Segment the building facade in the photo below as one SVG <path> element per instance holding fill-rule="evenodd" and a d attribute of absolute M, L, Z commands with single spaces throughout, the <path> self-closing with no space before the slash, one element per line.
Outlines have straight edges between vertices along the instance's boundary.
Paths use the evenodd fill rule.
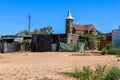
<path fill-rule="evenodd" d="M 120 48 L 120 26 L 119 29 L 112 30 L 112 43 L 116 46 L 114 47 Z"/>

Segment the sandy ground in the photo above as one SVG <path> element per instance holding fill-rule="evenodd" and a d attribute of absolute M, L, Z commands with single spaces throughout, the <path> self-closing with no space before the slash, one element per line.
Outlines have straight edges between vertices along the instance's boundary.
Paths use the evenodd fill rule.
<path fill-rule="evenodd" d="M 120 61 L 117 61 L 117 59 L 118 57 L 110 55 L 100 56 L 91 55 L 87 56 L 75 56 L 75 55 L 80 53 L 72 52 L 39 52 L 35 53 L 29 52 L 22 53 L 16 52 L 18 53 L 12 53 L 0 54 L 0 80 L 42 80 L 42 78 L 46 77 L 52 80 L 76 80 L 72 78 L 62 74 L 60 73 L 65 72 L 69 72 L 73 70 L 75 68 L 79 66 L 89 66 L 94 67 L 98 64 L 105 65 L 105 64 L 109 66 L 116 66 L 120 67 Z"/>

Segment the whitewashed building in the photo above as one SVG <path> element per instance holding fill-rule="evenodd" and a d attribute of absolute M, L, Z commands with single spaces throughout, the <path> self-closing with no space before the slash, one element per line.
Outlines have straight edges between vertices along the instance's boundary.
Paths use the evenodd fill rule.
<path fill-rule="evenodd" d="M 112 43 L 116 46 L 114 47 L 120 48 L 120 26 L 119 29 L 112 30 Z"/>

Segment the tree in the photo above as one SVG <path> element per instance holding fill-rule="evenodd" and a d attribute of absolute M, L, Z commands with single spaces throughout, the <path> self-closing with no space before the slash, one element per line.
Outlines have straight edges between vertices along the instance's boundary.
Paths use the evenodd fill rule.
<path fill-rule="evenodd" d="M 104 35 L 98 35 L 96 38 L 99 40 L 106 40 L 106 36 Z"/>
<path fill-rule="evenodd" d="M 98 31 L 98 35 L 104 35 L 104 33 L 100 31 Z"/>
<path fill-rule="evenodd" d="M 32 33 L 31 31 L 31 34 L 39 34 L 39 29 L 35 29 Z"/>
<path fill-rule="evenodd" d="M 100 31 L 97 35 L 87 34 L 80 34 L 79 32 L 79 36 L 83 38 L 85 38 L 87 43 L 86 42 L 86 47 L 88 47 L 90 49 L 94 49 L 98 48 L 99 42 L 101 40 L 105 40 L 106 38 L 106 36 L 101 32 Z"/>
<path fill-rule="evenodd" d="M 41 28 L 40 30 L 40 34 L 52 34 L 54 32 L 51 26 L 49 26 L 47 27 Z"/>
<path fill-rule="evenodd" d="M 16 35 L 23 33 L 26 35 L 30 35 L 30 32 L 28 30 L 25 30 L 18 32 Z"/>
<path fill-rule="evenodd" d="M 39 29 L 35 29 L 31 32 L 27 31 L 29 30 L 24 30 L 17 33 L 17 35 L 23 33 L 26 35 L 28 35 L 33 34 L 31 35 L 38 34 L 52 34 L 54 31 L 52 27 L 50 26 L 46 26 L 48 27 L 44 27 Z"/>

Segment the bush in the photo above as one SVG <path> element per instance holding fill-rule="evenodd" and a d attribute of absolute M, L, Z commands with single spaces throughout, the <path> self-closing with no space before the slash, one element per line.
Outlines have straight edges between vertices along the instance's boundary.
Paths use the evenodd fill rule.
<path fill-rule="evenodd" d="M 76 78 L 81 79 L 82 77 L 82 72 L 78 70 L 74 70 L 76 71 L 70 73 L 70 76 Z"/>
<path fill-rule="evenodd" d="M 106 75 L 104 80 L 120 80 L 120 68 L 116 67 L 113 67 L 109 69 Z"/>
<path fill-rule="evenodd" d="M 102 51 L 102 53 L 100 54 L 104 55 L 108 53 L 108 52 L 107 48 L 103 48 Z"/>
<path fill-rule="evenodd" d="M 108 52 L 108 54 L 120 54 L 120 49 L 116 48 L 110 48 Z"/>
<path fill-rule="evenodd" d="M 97 65 L 95 69 L 94 70 L 89 67 L 83 67 L 83 69 L 81 70 L 77 69 L 72 72 L 66 75 L 68 75 L 72 77 L 77 78 L 79 80 L 120 80 L 120 68 L 116 67 L 109 68 L 108 69 L 106 65 Z"/>
<path fill-rule="evenodd" d="M 107 66 L 105 65 L 97 65 L 94 71 L 94 75 L 92 76 L 92 80 L 104 80 L 105 75 Z"/>
<path fill-rule="evenodd" d="M 115 48 L 113 44 L 111 43 L 108 44 L 107 43 L 103 49 L 102 48 L 102 53 L 100 54 L 104 55 L 108 53 L 108 54 L 112 54 L 116 55 L 116 54 L 120 55 L 120 49 L 119 48 Z"/>
<path fill-rule="evenodd" d="M 29 47 L 28 49 L 30 43 L 30 39 L 26 39 L 28 40 L 23 40 L 21 47 L 22 47 L 21 51 L 28 51 Z"/>
<path fill-rule="evenodd" d="M 79 70 L 77 69 L 73 72 L 71 74 L 72 77 L 77 78 L 81 80 L 91 80 L 91 76 L 93 72 L 91 68 L 90 70 L 90 67 L 83 67 L 83 70 Z"/>
<path fill-rule="evenodd" d="M 37 79 L 34 80 L 53 80 L 51 79 L 50 79 L 45 76 L 41 79 L 37 78 Z"/>
<path fill-rule="evenodd" d="M 107 44 L 106 44 L 104 48 L 106 48 L 108 50 L 111 48 L 115 48 L 115 46 L 111 43 Z"/>
<path fill-rule="evenodd" d="M 103 80 L 104 78 L 104 77 L 106 70 L 106 65 L 102 66 L 101 65 L 97 65 L 95 69 L 96 70 L 93 70 L 89 67 L 83 67 L 83 69 L 81 70 L 77 69 L 73 71 L 75 72 L 71 72 L 70 75 L 71 76 L 75 78 L 77 78 L 81 80 Z"/>

